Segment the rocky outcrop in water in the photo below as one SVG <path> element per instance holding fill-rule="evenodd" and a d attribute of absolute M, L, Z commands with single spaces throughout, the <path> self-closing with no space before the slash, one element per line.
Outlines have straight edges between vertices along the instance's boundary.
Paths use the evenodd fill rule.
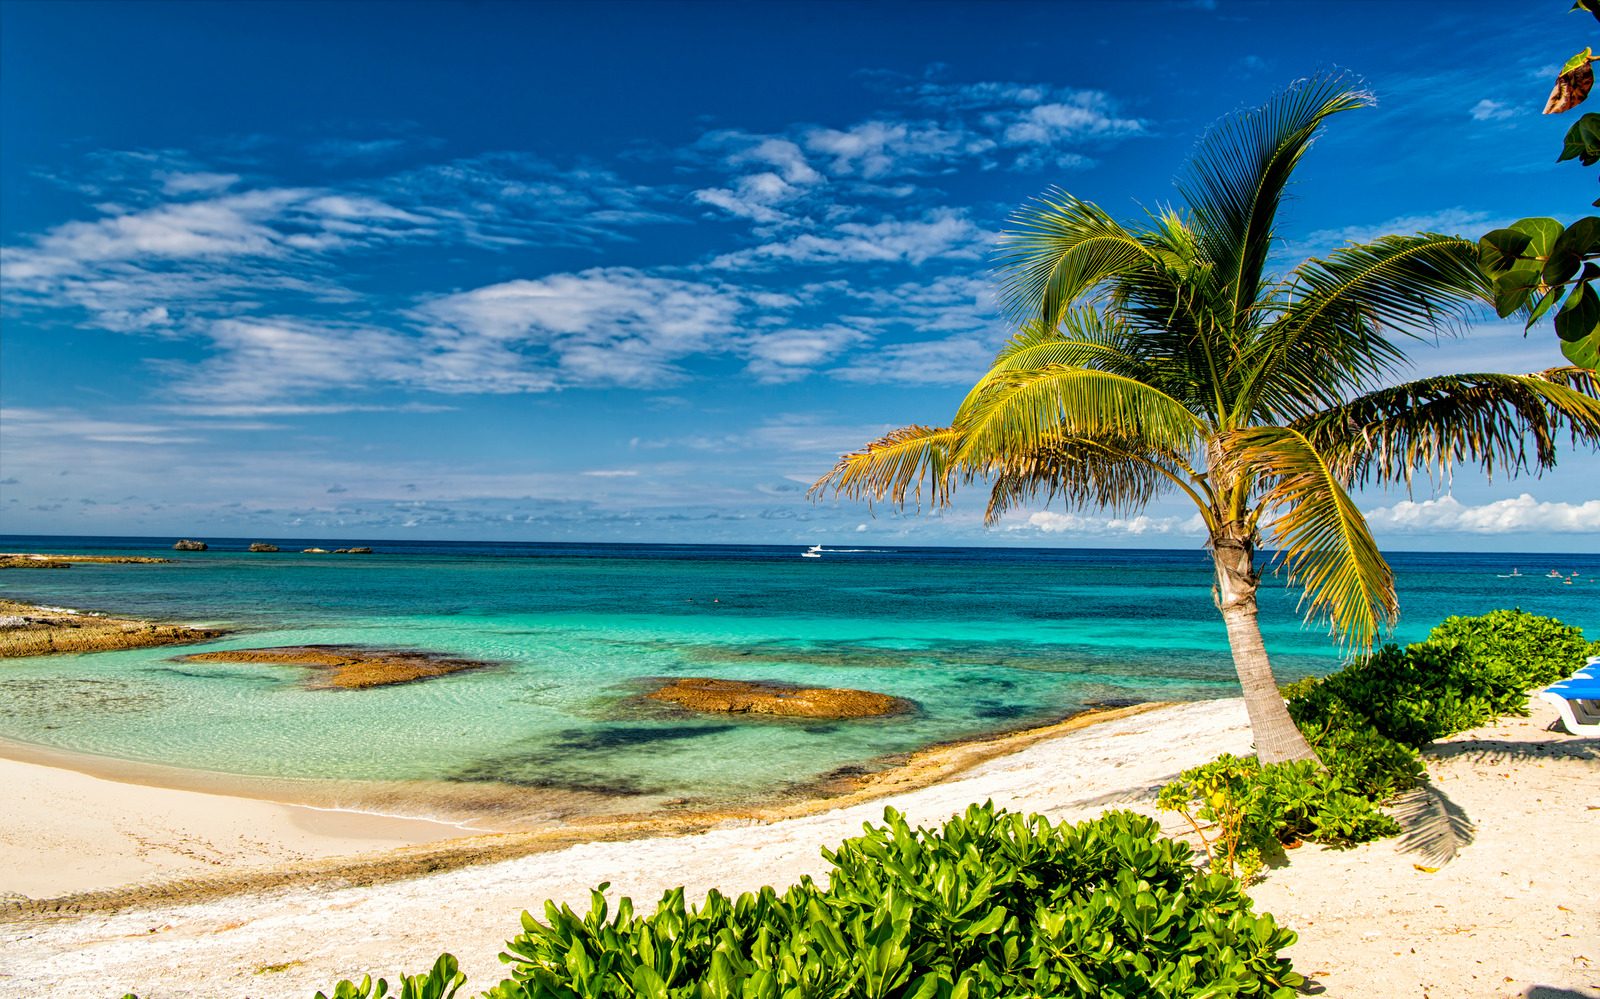
<path fill-rule="evenodd" d="M 915 702 L 881 693 L 851 689 L 809 688 L 767 681 L 739 681 L 709 678 L 673 679 L 645 696 L 649 699 L 671 703 L 690 711 L 709 713 L 776 716 L 815 719 L 845 719 L 894 715 L 916 710 Z"/>
<path fill-rule="evenodd" d="M 208 545 L 204 542 L 187 539 L 183 539 L 178 541 L 172 546 L 174 550 L 183 551 L 204 551 L 208 549 Z"/>
<path fill-rule="evenodd" d="M 339 548 L 334 550 L 334 553 L 343 554 L 371 554 L 374 550 L 369 547 L 351 547 L 347 548 Z"/>
<path fill-rule="evenodd" d="M 24 553 L 0 553 L 0 568 L 67 568 L 76 563 L 135 564 L 169 563 L 173 560 L 157 557 L 67 555 Z"/>
<path fill-rule="evenodd" d="M 318 547 L 313 547 L 311 548 L 303 549 L 301 553 L 328 553 L 329 550 Z"/>
<path fill-rule="evenodd" d="M 0 569 L 15 568 L 64 569 L 72 567 L 70 562 L 45 556 L 17 555 L 0 555 Z"/>
<path fill-rule="evenodd" d="M 313 689 L 360 689 L 414 682 L 494 666 L 493 662 L 455 657 L 423 650 L 387 649 L 340 645 L 308 645 L 298 646 L 218 651 L 183 656 L 180 661 L 191 663 L 252 663 L 309 667 L 317 671 L 307 686 Z"/>
<path fill-rule="evenodd" d="M 250 544 L 248 551 L 253 552 L 275 553 L 280 551 L 279 547 L 269 543 L 255 542 Z"/>
<path fill-rule="evenodd" d="M 222 631 L 140 620 L 117 618 L 10 601 L 0 601 L 0 658 L 20 657 L 69 652 L 90 652 L 199 642 L 219 637 Z"/>

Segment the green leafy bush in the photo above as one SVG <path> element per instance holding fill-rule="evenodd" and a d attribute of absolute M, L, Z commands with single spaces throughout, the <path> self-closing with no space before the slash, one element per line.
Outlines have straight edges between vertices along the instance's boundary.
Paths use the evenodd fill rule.
<path fill-rule="evenodd" d="M 1416 749 L 1447 735 L 1487 723 L 1500 713 L 1477 675 L 1471 659 L 1461 647 L 1423 642 L 1404 648 L 1389 644 L 1326 678 L 1301 687 L 1289 702 L 1289 712 L 1299 726 L 1329 726 L 1331 719 L 1343 717 L 1340 727 L 1372 729 L 1380 736 Z"/>
<path fill-rule="evenodd" d="M 1364 795 L 1352 792 L 1340 776 L 1307 760 L 1262 766 L 1256 758 L 1225 754 L 1214 761 L 1183 772 L 1178 779 L 1161 788 L 1157 807 L 1182 814 L 1203 842 L 1210 868 L 1250 879 L 1282 844 L 1307 839 L 1341 847 L 1394 834 L 1399 828 Z"/>
<path fill-rule="evenodd" d="M 1426 640 L 1406 647 L 1387 645 L 1323 679 L 1309 678 L 1284 687 L 1289 713 L 1318 754 L 1324 768 L 1308 762 L 1261 766 L 1254 758 L 1224 757 L 1185 772 L 1161 790 L 1158 806 L 1184 814 L 1204 843 L 1212 867 L 1251 877 L 1277 845 L 1301 838 L 1342 846 L 1397 833 L 1399 827 L 1376 807 L 1425 778 L 1418 750 L 1439 738 L 1489 723 L 1503 714 L 1527 712 L 1527 692 L 1571 674 L 1590 655 L 1600 654 L 1600 643 L 1585 642 L 1581 631 L 1553 619 L 1515 610 L 1502 610 L 1476 617 L 1450 617 L 1434 629 Z"/>
<path fill-rule="evenodd" d="M 1152 819 L 1120 811 L 1073 826 L 1006 812 L 978 805 L 936 829 L 913 828 L 896 812 L 824 856 L 834 865 L 825 889 L 808 878 L 780 894 L 769 888 L 732 899 L 713 891 L 699 908 L 688 906 L 682 888 L 668 892 L 650 916 L 640 916 L 626 898 L 610 909 L 600 887 L 585 915 L 547 903 L 542 922 L 524 913 L 523 932 L 506 945 L 511 977 L 484 995 L 493 999 L 1022 999 L 1026 997 L 1292 997 L 1303 980 L 1279 954 L 1296 936 L 1253 910 L 1238 881 L 1222 873 L 1197 871 L 1189 845 L 1161 838 Z"/>
<path fill-rule="evenodd" d="M 1390 644 L 1324 679 L 1303 681 L 1285 690 L 1290 714 L 1310 739 L 1337 729 L 1367 730 L 1414 749 L 1460 731 L 1484 725 L 1504 714 L 1526 713 L 1528 691 L 1574 673 L 1594 647 L 1584 640 L 1581 630 L 1552 619 L 1516 610 L 1499 610 L 1478 617 L 1448 617 L 1422 642 L 1403 648 Z"/>
<path fill-rule="evenodd" d="M 1497 714 L 1526 714 L 1528 691 L 1570 676 L 1588 656 L 1600 654 L 1600 642 L 1590 643 L 1584 639 L 1582 630 L 1554 619 L 1516 610 L 1500 610 L 1476 617 L 1449 617 L 1433 630 L 1426 641 L 1430 645 L 1455 648 L 1471 663 L 1471 678 L 1490 700 Z"/>
<path fill-rule="evenodd" d="M 442 954 L 429 973 L 400 977 L 400 991 L 397 996 L 389 992 L 387 980 L 380 978 L 375 982 L 367 975 L 359 984 L 348 980 L 338 982 L 331 996 L 319 991 L 314 999 L 452 999 L 466 981 L 465 975 L 459 972 L 457 959 L 449 954 Z"/>

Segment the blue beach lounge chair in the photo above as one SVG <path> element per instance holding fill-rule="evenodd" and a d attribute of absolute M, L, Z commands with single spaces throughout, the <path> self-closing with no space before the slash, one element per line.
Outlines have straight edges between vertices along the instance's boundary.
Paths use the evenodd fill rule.
<path fill-rule="evenodd" d="M 1540 696 L 1555 707 L 1565 728 L 1574 735 L 1587 736 L 1600 736 L 1600 679 L 1593 675 L 1596 671 L 1594 666 L 1590 665 L 1573 677 L 1551 685 L 1540 692 Z"/>

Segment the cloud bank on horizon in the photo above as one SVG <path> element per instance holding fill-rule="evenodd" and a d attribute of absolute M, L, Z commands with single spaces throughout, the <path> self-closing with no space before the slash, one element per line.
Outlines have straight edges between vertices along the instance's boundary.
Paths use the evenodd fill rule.
<path fill-rule="evenodd" d="M 1338 25 L 1336 12 L 1271 14 L 1257 5 L 1057 9 L 1040 25 L 1094 39 L 1066 71 L 1033 41 L 999 54 L 1012 15 L 973 4 L 932 25 L 889 5 L 848 27 L 861 52 L 825 25 L 795 26 L 795 51 L 747 53 L 762 23 L 713 31 L 708 9 L 654 9 L 618 64 L 592 65 L 604 13 L 574 5 L 451 17 L 448 4 L 396 14 L 389 50 L 346 49 L 342 65 L 308 61 L 302 80 L 269 79 L 254 66 L 371 28 L 356 8 L 259 4 L 176 30 L 172 7 L 130 3 L 84 6 L 107 30 L 89 39 L 48 4 L 13 8 L 1 42 L 14 84 L 0 95 L 1 199 L 0 512 L 7 531 L 37 533 L 232 533 L 605 540 L 791 541 L 861 530 L 861 505 L 807 501 L 804 489 L 842 453 L 899 424 L 942 420 L 1009 332 L 995 311 L 988 253 L 1011 208 L 1056 183 L 1128 216 L 1172 198 L 1170 179 L 1207 123 L 1320 66 L 1349 66 L 1371 81 L 1381 108 L 1337 123 L 1308 160 L 1283 252 L 1303 255 L 1389 231 L 1483 231 L 1506 217 L 1564 210 L 1581 180 L 1548 169 L 1548 128 L 1522 113 L 1539 81 L 1533 63 L 1493 84 L 1444 68 L 1424 86 L 1367 32 Z M 1364 496 L 1380 538 L 1446 547 L 1465 538 L 1560 545 L 1600 533 L 1599 460 L 1582 454 L 1517 493 L 1459 476 L 1444 497 Z M 863 531 L 919 543 L 1192 544 L 1198 532 L 1187 510 L 1160 504 L 1132 519 L 1054 510 L 1022 511 L 990 533 L 970 500 L 949 511 L 883 512 Z M 1418 370 L 1529 370 L 1560 362 L 1552 346 L 1503 323 L 1487 323 L 1418 362 Z M 1191 42 L 1153 75 L 1129 69 L 1117 42 L 1130 31 Z M 1477 18 L 1440 28 L 1429 43 L 1452 56 L 1504 43 Z M 1421 147 L 1447 134 L 1472 152 L 1431 160 Z M 716 55 L 722 76 L 700 79 L 696 61 Z M 1297 64 L 1272 54 L 1294 36 Z"/>

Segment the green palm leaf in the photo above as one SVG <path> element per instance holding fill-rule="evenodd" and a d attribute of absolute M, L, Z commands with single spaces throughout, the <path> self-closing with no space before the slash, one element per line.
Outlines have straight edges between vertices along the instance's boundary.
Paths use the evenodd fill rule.
<path fill-rule="evenodd" d="M 1457 236 L 1423 233 L 1410 236 L 1386 236 L 1372 242 L 1338 249 L 1324 259 L 1310 259 L 1295 269 L 1280 291 L 1280 298 L 1289 303 L 1262 333 L 1250 356 L 1251 377 L 1245 400 L 1259 418 L 1290 419 L 1342 402 L 1344 392 L 1393 376 L 1407 363 L 1404 350 L 1387 334 L 1392 332 L 1411 337 L 1435 337 L 1461 328 L 1487 298 L 1490 288 L 1476 265 L 1476 245 Z"/>
<path fill-rule="evenodd" d="M 1410 481 L 1415 471 L 1426 471 L 1447 478 L 1457 464 L 1475 464 L 1491 474 L 1497 470 L 1512 474 L 1527 470 L 1540 471 L 1555 466 L 1563 433 L 1573 441 L 1600 445 L 1600 376 L 1587 368 L 1563 367 L 1526 375 L 1486 373 L 1436 376 L 1373 391 L 1348 403 L 1303 419 L 1295 424 L 1328 457 L 1345 482 L 1363 484 L 1369 481 Z"/>
<path fill-rule="evenodd" d="M 1205 425 L 1178 401 L 1150 385 L 1124 375 L 1068 365 L 1048 365 L 1041 368 L 997 373 L 954 425 L 962 434 L 957 460 L 965 464 L 985 464 L 1009 454 L 1032 453 L 1063 437 L 1136 441 L 1141 452 L 1192 454 L 1205 431 Z"/>
<path fill-rule="evenodd" d="M 1326 618 L 1332 632 L 1358 649 L 1370 648 L 1385 625 L 1392 625 L 1399 612 L 1392 571 L 1380 553 L 1364 518 L 1339 481 L 1339 476 L 1305 436 L 1289 428 L 1259 427 L 1236 432 L 1223 441 L 1229 467 L 1239 474 L 1250 474 L 1262 490 L 1256 511 L 1292 582 L 1303 587 L 1307 619 Z"/>
<path fill-rule="evenodd" d="M 1039 449 L 997 464 L 992 471 L 993 484 L 985 518 L 987 524 L 994 524 L 1013 508 L 1042 499 L 1045 505 L 1060 496 L 1071 507 L 1103 509 L 1115 513 L 1131 513 L 1143 508 L 1154 498 L 1174 487 L 1175 469 L 1154 456 L 1139 453 L 1137 441 L 1124 443 L 1078 437 L 1058 439 Z"/>
<path fill-rule="evenodd" d="M 1012 216 L 1012 227 L 1001 234 L 998 260 L 1003 276 L 999 299 L 1003 312 L 1019 324 L 1038 318 L 1045 328 L 1055 329 L 1068 305 L 1108 278 L 1152 257 L 1138 239 L 1095 205 L 1053 188 L 1040 198 L 1019 208 Z"/>
<path fill-rule="evenodd" d="M 928 488 L 930 504 L 941 505 L 947 504 L 955 475 L 953 456 L 960 435 L 952 429 L 914 425 L 896 430 L 868 444 L 859 451 L 843 455 L 833 469 L 814 483 L 807 494 L 815 497 L 831 489 L 836 494 L 873 501 L 887 499 L 895 505 L 904 506 L 908 495 L 920 506 L 925 482 Z"/>
<path fill-rule="evenodd" d="M 1276 215 L 1292 172 L 1329 115 L 1374 104 L 1371 95 L 1351 89 L 1337 76 L 1304 81 L 1285 90 L 1260 107 L 1222 120 L 1207 133 L 1178 186 L 1191 212 L 1202 251 L 1215 268 L 1217 283 L 1226 291 L 1231 314 L 1225 317 L 1230 328 L 1247 321 L 1256 304 L 1262 272 L 1270 252 Z"/>

